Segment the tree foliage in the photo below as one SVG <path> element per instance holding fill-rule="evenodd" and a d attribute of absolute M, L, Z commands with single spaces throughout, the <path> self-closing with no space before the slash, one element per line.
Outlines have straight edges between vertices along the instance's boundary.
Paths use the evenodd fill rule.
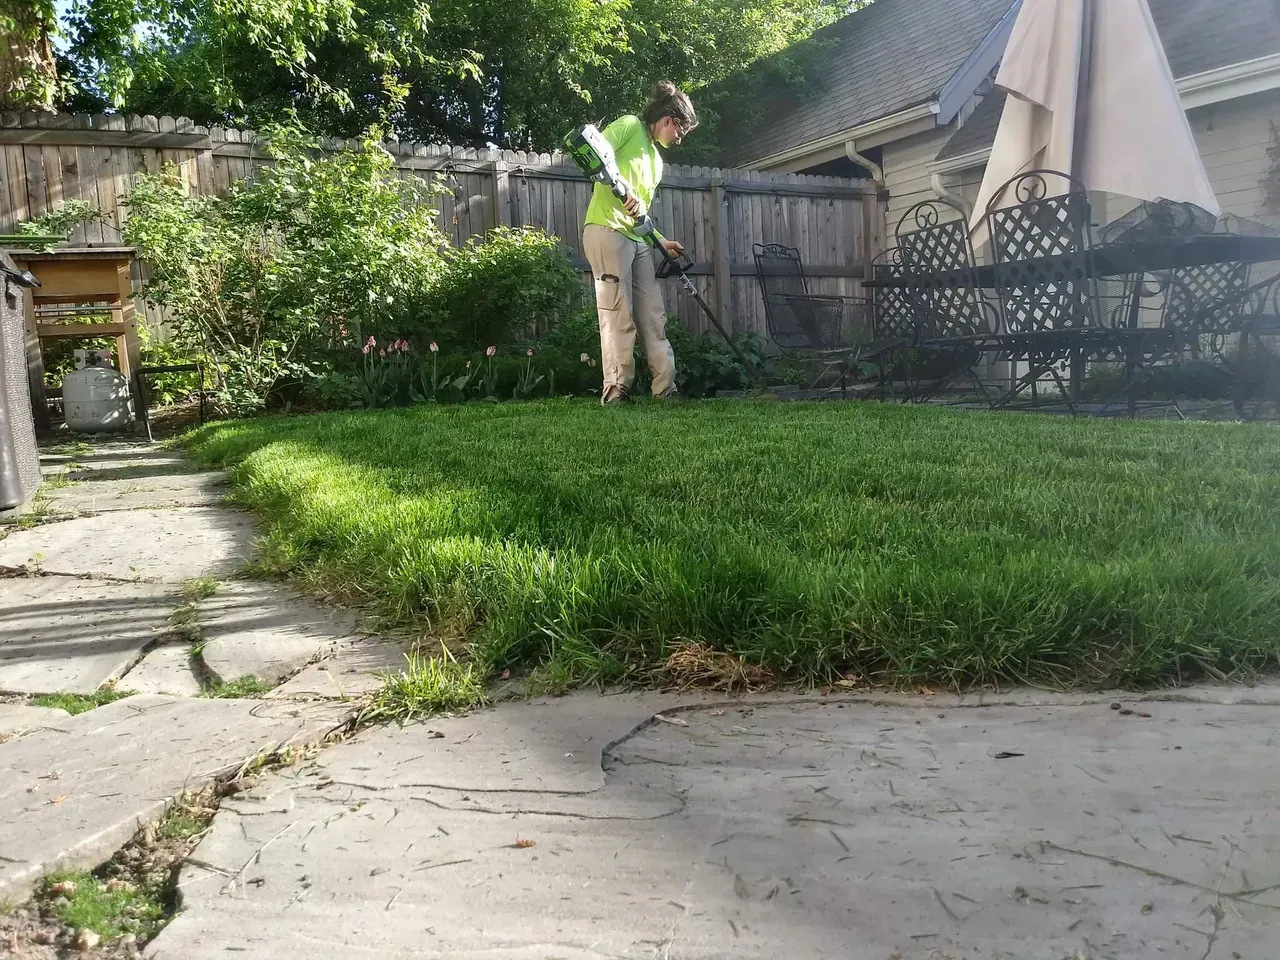
<path fill-rule="evenodd" d="M 350 137 L 383 120 L 403 139 L 550 150 L 574 122 L 611 119 L 622 111 L 639 109 L 656 79 L 672 79 L 696 97 L 753 61 L 774 55 L 846 11 L 850 0 L 432 0 L 314 0 L 78 0 L 68 23 L 69 50 L 62 67 L 83 107 L 92 99 L 130 111 L 184 115 L 203 123 L 234 122 L 257 126 L 292 115 L 324 133 Z"/>
<path fill-rule="evenodd" d="M 53 0 L 0 0 L 0 110 L 50 109 L 56 99 L 57 73 L 50 38 L 50 28 L 54 18 Z"/>

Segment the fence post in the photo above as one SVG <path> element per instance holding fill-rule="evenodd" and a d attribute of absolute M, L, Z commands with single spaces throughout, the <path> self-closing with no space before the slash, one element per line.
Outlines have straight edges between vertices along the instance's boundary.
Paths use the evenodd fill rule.
<path fill-rule="evenodd" d="M 716 177 L 711 180 L 711 197 L 714 208 L 713 230 L 714 256 L 713 305 L 717 316 L 726 329 L 731 329 L 733 319 L 730 315 L 731 295 L 731 251 L 729 245 L 728 205 L 724 178 Z"/>
<path fill-rule="evenodd" d="M 502 160 L 495 160 L 490 162 L 488 166 L 494 182 L 494 227 L 512 226 L 512 208 L 510 191 L 509 170 L 507 163 Z"/>
<path fill-rule="evenodd" d="M 882 250 L 884 227 L 883 218 L 879 216 L 879 198 L 876 184 L 869 182 L 864 184 L 860 202 L 862 217 L 861 256 L 864 280 L 872 277 L 872 260 Z"/>

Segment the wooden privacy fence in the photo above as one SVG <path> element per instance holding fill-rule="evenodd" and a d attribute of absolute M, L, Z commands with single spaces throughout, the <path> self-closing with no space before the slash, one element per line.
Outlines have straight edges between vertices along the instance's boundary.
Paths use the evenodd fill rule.
<path fill-rule="evenodd" d="M 690 166 L 668 166 L 653 212 L 665 236 L 682 241 L 695 263 L 691 271 L 699 291 L 731 330 L 766 333 L 764 312 L 752 258 L 752 243 L 782 243 L 799 249 L 814 293 L 857 295 L 871 257 L 884 246 L 884 214 L 873 188 L 848 179 Z M 173 163 L 193 195 L 224 195 L 235 182 L 252 178 L 260 165 L 270 162 L 260 138 L 251 131 L 196 126 L 184 118 L 160 117 L 15 114 L 0 114 L 0 233 L 12 232 L 18 223 L 56 209 L 69 199 L 82 199 L 104 212 L 105 222 L 86 225 L 71 238 L 74 244 L 118 247 L 127 211 L 122 205 L 136 173 L 156 173 Z M 449 190 L 440 197 L 439 224 L 458 246 L 498 225 L 537 226 L 561 238 L 581 269 L 588 269 L 579 251 L 581 227 L 592 186 L 560 155 L 472 149 L 404 142 L 387 142 L 402 177 L 438 178 Z M 674 280 L 666 286 L 667 306 L 695 331 L 710 327 L 692 300 Z M 325 149 L 338 150 L 356 143 L 330 139 Z M 148 308 L 153 323 L 161 318 Z"/>

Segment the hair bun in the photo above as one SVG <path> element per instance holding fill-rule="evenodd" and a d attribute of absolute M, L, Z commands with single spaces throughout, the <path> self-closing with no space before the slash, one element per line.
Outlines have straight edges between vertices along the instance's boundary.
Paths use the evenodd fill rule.
<path fill-rule="evenodd" d="M 678 88 L 672 81 L 666 80 L 661 80 L 655 86 L 651 99 L 656 99 L 670 97 L 678 93 Z"/>

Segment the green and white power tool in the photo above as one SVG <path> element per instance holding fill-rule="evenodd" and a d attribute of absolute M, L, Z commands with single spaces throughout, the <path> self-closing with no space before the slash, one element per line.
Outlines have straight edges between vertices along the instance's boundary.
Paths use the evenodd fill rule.
<path fill-rule="evenodd" d="M 634 192 L 619 171 L 613 149 L 599 129 L 591 123 L 571 132 L 563 141 L 566 151 L 578 167 L 589 179 L 606 185 L 616 197 L 624 203 Z M 635 220 L 636 235 L 643 237 L 661 251 L 661 242 L 665 239 L 658 231 L 647 211 L 643 211 Z"/>

